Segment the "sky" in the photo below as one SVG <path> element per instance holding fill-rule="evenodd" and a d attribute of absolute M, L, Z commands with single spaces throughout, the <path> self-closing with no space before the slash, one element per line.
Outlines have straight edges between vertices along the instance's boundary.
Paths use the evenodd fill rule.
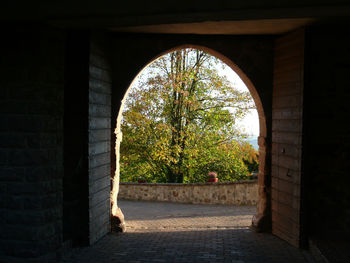
<path fill-rule="evenodd" d="M 245 116 L 245 118 L 240 121 L 239 122 L 240 127 L 242 127 L 248 135 L 254 136 L 258 136 L 259 134 L 259 122 L 257 110 L 256 111 L 255 109 L 250 111 L 250 113 Z M 224 68 L 226 69 L 218 68 L 219 74 L 226 76 L 228 80 L 236 86 L 239 90 L 244 91 L 249 91 L 247 87 L 235 71 L 233 71 L 228 65 Z"/>

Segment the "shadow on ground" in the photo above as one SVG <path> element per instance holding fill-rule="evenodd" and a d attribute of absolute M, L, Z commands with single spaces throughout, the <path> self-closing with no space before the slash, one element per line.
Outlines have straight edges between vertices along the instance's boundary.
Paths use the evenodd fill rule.
<path fill-rule="evenodd" d="M 179 231 L 128 233 L 119 234 L 111 233 L 92 247 L 88 248 L 82 249 L 69 260 L 63 262 L 68 263 L 81 263 L 100 262 L 102 263 L 119 262 L 202 262 L 274 262 L 278 263 L 285 262 L 314 262 L 309 253 L 293 247 L 278 238 L 268 234 L 259 234 L 252 232 L 248 229 L 228 229 L 224 230 Z"/>
<path fill-rule="evenodd" d="M 250 231 L 251 218 L 255 212 L 255 207 L 249 206 L 231 206 L 199 205 L 168 203 L 123 201 L 118 203 L 126 216 L 127 233 L 111 233 L 91 247 L 76 250 L 72 257 L 63 261 L 65 263 L 85 263 L 138 262 L 198 262 L 203 263 L 214 262 L 270 262 L 275 263 L 291 262 L 295 263 L 304 262 L 315 262 L 308 252 L 293 247 L 284 241 L 269 234 L 260 234 Z"/>

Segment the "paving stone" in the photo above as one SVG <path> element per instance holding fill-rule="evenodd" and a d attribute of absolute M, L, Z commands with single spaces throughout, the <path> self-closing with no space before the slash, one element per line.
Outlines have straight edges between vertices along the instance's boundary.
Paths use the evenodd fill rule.
<path fill-rule="evenodd" d="M 90 247 L 79 249 L 68 259 L 64 259 L 61 263 L 86 263 L 99 262 L 103 263 L 122 262 L 172 262 L 176 263 L 187 262 L 232 262 L 236 263 L 257 262 L 291 262 L 295 263 L 308 262 L 316 262 L 307 251 L 297 249 L 280 239 L 270 234 L 257 233 L 250 231 L 251 218 L 255 212 L 255 207 L 244 206 L 197 205 L 168 203 L 146 202 L 120 201 L 118 203 L 124 213 L 127 226 L 127 233 L 111 233 L 103 238 L 94 245 Z"/>

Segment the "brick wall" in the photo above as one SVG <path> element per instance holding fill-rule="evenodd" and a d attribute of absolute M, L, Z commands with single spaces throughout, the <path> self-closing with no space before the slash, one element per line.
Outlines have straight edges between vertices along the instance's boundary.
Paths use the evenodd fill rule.
<path fill-rule="evenodd" d="M 61 246 L 62 236 L 62 188 L 63 166 L 63 125 L 64 37 L 60 31 L 37 27 L 8 28 L 2 31 L 1 49 L 2 53 L 0 61 L 1 72 L 0 85 L 1 94 L 0 99 L 0 262 L 48 262 L 55 259 L 57 249 Z"/>
<path fill-rule="evenodd" d="M 119 199 L 132 200 L 157 201 L 163 201 L 183 203 L 204 204 L 242 205 L 256 205 L 258 198 L 258 189 L 257 180 L 252 181 L 231 182 L 223 183 L 204 183 L 182 184 L 161 184 L 147 183 L 143 184 L 137 183 L 120 183 L 119 196 L 118 194 Z"/>
<path fill-rule="evenodd" d="M 302 119 L 304 72 L 304 31 L 301 30 L 277 39 L 275 46 L 274 75 L 272 126 L 272 164 L 271 183 L 272 187 L 271 191 L 272 201 L 272 232 L 296 246 L 300 246 L 300 210 L 301 178 L 301 157 L 302 135 Z"/>
<path fill-rule="evenodd" d="M 108 47 L 103 36 L 92 34 L 90 45 L 89 78 L 89 150 L 89 207 L 90 235 L 89 237 L 90 245 L 110 231 L 110 188 L 111 172 L 110 156 L 111 146 L 110 142 L 111 136 L 111 69 L 108 60 Z"/>

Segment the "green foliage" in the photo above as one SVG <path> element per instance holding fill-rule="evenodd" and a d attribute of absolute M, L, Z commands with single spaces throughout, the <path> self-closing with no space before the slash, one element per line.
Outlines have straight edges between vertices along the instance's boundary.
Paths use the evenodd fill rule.
<path fill-rule="evenodd" d="M 224 66 L 219 60 L 201 51 L 193 49 L 183 49 L 168 54 L 155 61 L 147 68 L 129 94 L 124 110 L 122 124 L 123 140 L 121 146 L 121 155 L 120 164 L 122 181 L 136 181 L 141 177 L 149 182 L 205 182 L 209 171 L 217 171 L 220 181 L 228 181 L 246 179 L 248 169 L 243 160 L 248 158 L 250 151 L 242 140 L 243 136 L 236 124 L 237 120 L 244 117 L 248 110 L 254 108 L 254 104 L 249 93 L 237 90 L 226 78 L 218 74 L 217 66 Z"/>

